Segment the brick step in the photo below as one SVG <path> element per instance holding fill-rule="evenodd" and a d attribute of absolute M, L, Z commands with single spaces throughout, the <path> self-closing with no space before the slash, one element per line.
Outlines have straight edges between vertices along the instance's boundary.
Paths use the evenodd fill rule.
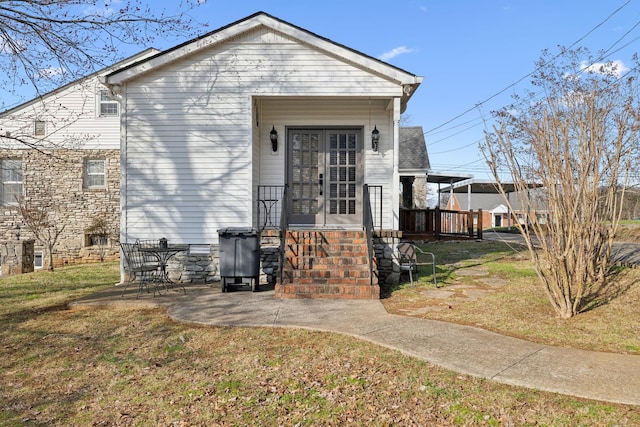
<path fill-rule="evenodd" d="M 302 231 L 288 230 L 286 237 L 282 280 L 276 286 L 276 296 L 283 298 L 379 298 L 379 288 L 376 274 L 370 271 L 368 248 L 366 233 L 362 231 L 325 231 Z"/>
<path fill-rule="evenodd" d="M 330 279 L 359 278 L 369 278 L 371 277 L 369 269 L 364 270 L 364 269 L 355 270 L 351 269 L 347 270 L 327 270 L 305 269 L 291 269 L 291 277 L 298 278 L 307 278 Z"/>
<path fill-rule="evenodd" d="M 316 248 L 326 248 L 332 250 L 338 250 L 348 248 L 367 248 L 366 242 L 362 243 L 348 242 L 315 242 L 317 243 L 309 242 L 288 242 L 284 247 L 295 248 L 301 248 L 305 249 L 312 250 Z"/>
<path fill-rule="evenodd" d="M 369 265 L 369 261 L 368 257 L 361 254 L 359 255 L 350 254 L 344 257 L 338 256 L 325 257 L 311 256 L 293 256 L 290 254 L 285 254 L 285 260 L 292 264 L 297 263 L 297 264 L 325 266 L 346 266 Z"/>
<path fill-rule="evenodd" d="M 337 299 L 379 299 L 379 287 L 376 285 L 372 286 L 368 283 L 350 286 L 332 285 L 298 284 L 276 285 L 276 298 L 285 298 L 289 299 L 298 298 L 314 298 Z"/>

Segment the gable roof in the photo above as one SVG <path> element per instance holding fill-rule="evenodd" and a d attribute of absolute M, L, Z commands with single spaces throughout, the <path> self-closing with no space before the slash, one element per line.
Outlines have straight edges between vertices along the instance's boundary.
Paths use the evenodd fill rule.
<path fill-rule="evenodd" d="M 423 175 L 427 174 L 430 168 L 430 164 L 425 141 L 423 129 L 421 126 L 414 126 L 410 127 L 399 127 L 399 173 L 407 175 Z"/>
<path fill-rule="evenodd" d="M 122 60 L 114 64 L 97 71 L 93 73 L 79 78 L 66 84 L 18 105 L 0 112 L 0 117 L 7 115 L 13 112 L 24 108 L 30 105 L 41 101 L 46 98 L 61 92 L 86 79 L 103 74 L 110 70 L 121 68 L 123 64 L 135 63 L 144 58 L 151 56 L 160 52 L 158 49 L 152 48 L 148 48 Z"/>
<path fill-rule="evenodd" d="M 120 84 L 165 65 L 184 58 L 202 50 L 222 43 L 241 34 L 263 26 L 280 33 L 309 46 L 368 70 L 396 83 L 403 86 L 403 102 L 409 99 L 423 79 L 404 70 L 335 42 L 263 12 L 258 12 L 252 15 L 195 38 L 124 68 L 118 70 L 106 76 L 104 83 L 108 85 Z"/>

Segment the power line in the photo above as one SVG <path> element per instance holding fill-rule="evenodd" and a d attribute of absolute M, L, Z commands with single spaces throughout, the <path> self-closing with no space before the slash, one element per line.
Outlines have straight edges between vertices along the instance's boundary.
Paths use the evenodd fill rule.
<path fill-rule="evenodd" d="M 435 155 L 439 154 L 443 154 L 451 152 L 460 150 L 466 148 L 467 148 L 473 145 L 477 145 L 483 141 L 483 139 L 479 139 L 466 145 L 452 149 L 438 152 L 432 153 L 431 154 Z"/>
<path fill-rule="evenodd" d="M 447 125 L 464 116 L 475 109 L 502 94 L 524 80 L 532 75 L 535 71 L 532 71 L 509 85 L 503 89 L 495 93 L 481 102 L 477 103 L 472 107 L 467 109 L 461 113 L 441 124 L 423 133 L 426 135 Z M 632 0 L 628 0 L 619 7 L 606 18 L 569 46 L 571 48 L 583 40 L 600 27 L 630 3 Z M 562 55 L 562 52 L 560 52 L 544 64 L 542 64 L 543 66 L 553 61 Z M 622 37 L 624 38 L 629 33 L 627 33 Z M 620 41 L 618 40 L 614 45 Z"/>
<path fill-rule="evenodd" d="M 632 28 L 623 35 L 598 57 L 592 60 L 590 64 L 582 68 L 578 73 L 579 75 L 585 72 L 593 65 L 605 59 L 606 55 L 614 54 L 640 39 L 640 35 L 627 43 L 614 50 L 611 49 L 627 36 L 636 28 L 640 25 L 640 20 L 634 24 Z M 464 124 L 470 123 L 479 120 L 478 124 L 468 127 L 463 130 L 447 136 L 427 145 L 431 146 L 437 143 L 443 142 L 454 136 L 471 129 L 485 122 L 484 117 L 479 118 L 466 121 Z M 441 152 L 433 153 L 431 154 L 442 154 L 456 151 L 464 149 L 472 145 L 480 142 L 481 140 L 453 149 Z M 638 71 L 638 67 L 634 67 L 623 74 L 614 82 L 610 83 L 612 84 L 622 79 L 634 71 Z M 540 95 L 544 93 L 544 89 L 531 96 L 529 100 L 534 100 Z M 562 54 L 558 54 L 552 59 L 544 63 L 548 64 L 559 57 Z M 454 129 L 462 125 L 457 125 L 446 130 Z M 441 133 L 447 131 L 443 130 L 435 133 Z M 482 105 L 478 104 L 477 108 Z M 425 132 L 426 135 L 429 132 Z"/>

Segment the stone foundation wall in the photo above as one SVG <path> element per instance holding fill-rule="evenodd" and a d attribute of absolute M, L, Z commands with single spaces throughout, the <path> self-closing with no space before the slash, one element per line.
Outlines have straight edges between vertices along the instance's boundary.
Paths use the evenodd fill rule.
<path fill-rule="evenodd" d="M 394 253 L 395 249 L 402 237 L 402 231 L 379 231 L 374 235 L 373 242 L 378 278 L 378 282 L 381 286 L 382 291 L 386 285 L 393 285 L 399 283 L 400 277 L 400 272 L 399 267 L 394 257 Z"/>
<path fill-rule="evenodd" d="M 0 254 L 2 275 L 5 276 L 34 272 L 34 240 L 29 240 L 17 241 L 13 241 L 8 241 L 0 242 Z"/>
<path fill-rule="evenodd" d="M 260 284 L 265 285 L 270 285 L 275 286 L 277 280 L 279 265 L 280 238 L 278 230 L 265 230 L 261 232 L 261 245 L 260 249 L 261 265 L 261 269 Z"/>
<path fill-rule="evenodd" d="M 168 267 L 169 277 L 176 282 L 185 284 L 194 283 L 212 283 L 220 281 L 219 266 L 219 249 L 217 245 L 193 245 L 189 251 L 178 254 L 170 260 Z M 400 271 L 394 260 L 393 251 L 401 239 L 402 233 L 397 231 L 376 232 L 374 239 L 375 260 L 374 273 L 378 275 L 373 278 L 382 288 L 386 285 L 397 284 L 400 277 Z M 280 239 L 277 231 L 265 231 L 261 234 L 260 265 L 260 285 L 275 286 L 277 282 L 279 263 L 279 255 Z"/>
<path fill-rule="evenodd" d="M 48 213 L 48 217 L 59 229 L 65 226 L 54 249 L 54 265 L 97 261 L 102 257 L 106 259 L 117 259 L 119 254 L 118 242 L 120 210 L 120 169 L 119 150 L 96 150 L 62 149 L 38 151 L 37 150 L 2 150 L 0 159 L 20 159 L 23 163 L 23 183 L 25 200 L 30 206 L 44 209 Z M 27 227 L 15 206 L 5 205 L 0 207 L 0 238 L 14 239 L 18 225 L 21 237 L 25 239 L 36 238 Z M 106 187 L 102 189 L 87 189 L 84 182 L 85 162 L 89 160 L 105 159 L 106 165 Z M 109 229 L 108 243 L 101 249 L 88 245 L 85 230 L 93 224 L 94 218 L 103 218 Z M 41 244 L 36 240 L 35 250 L 45 253 Z M 48 263 L 48 256 L 43 256 L 44 263 Z"/>
<path fill-rule="evenodd" d="M 199 246 L 192 246 L 189 251 L 180 253 L 171 259 L 168 266 L 169 277 L 176 282 L 185 284 L 192 283 L 210 283 L 220 281 L 219 268 L 219 251 L 217 245 Z"/>
<path fill-rule="evenodd" d="M 189 251 L 180 253 L 171 259 L 168 265 L 168 269 L 169 277 L 178 283 L 211 283 L 220 281 L 220 270 L 219 247 L 216 245 L 192 245 Z M 260 258 L 260 274 L 259 283 L 262 285 L 275 285 L 278 271 L 279 247 L 279 237 L 267 235 L 262 237 L 261 241 Z"/>

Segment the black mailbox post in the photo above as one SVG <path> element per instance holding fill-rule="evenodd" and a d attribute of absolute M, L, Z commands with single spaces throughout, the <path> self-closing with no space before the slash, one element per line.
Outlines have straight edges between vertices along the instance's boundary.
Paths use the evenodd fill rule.
<path fill-rule="evenodd" d="M 226 292 L 228 284 L 250 284 L 252 292 L 258 290 L 260 263 L 260 233 L 258 229 L 248 227 L 230 227 L 218 230 L 219 238 L 219 253 L 220 271 L 222 292 Z"/>

